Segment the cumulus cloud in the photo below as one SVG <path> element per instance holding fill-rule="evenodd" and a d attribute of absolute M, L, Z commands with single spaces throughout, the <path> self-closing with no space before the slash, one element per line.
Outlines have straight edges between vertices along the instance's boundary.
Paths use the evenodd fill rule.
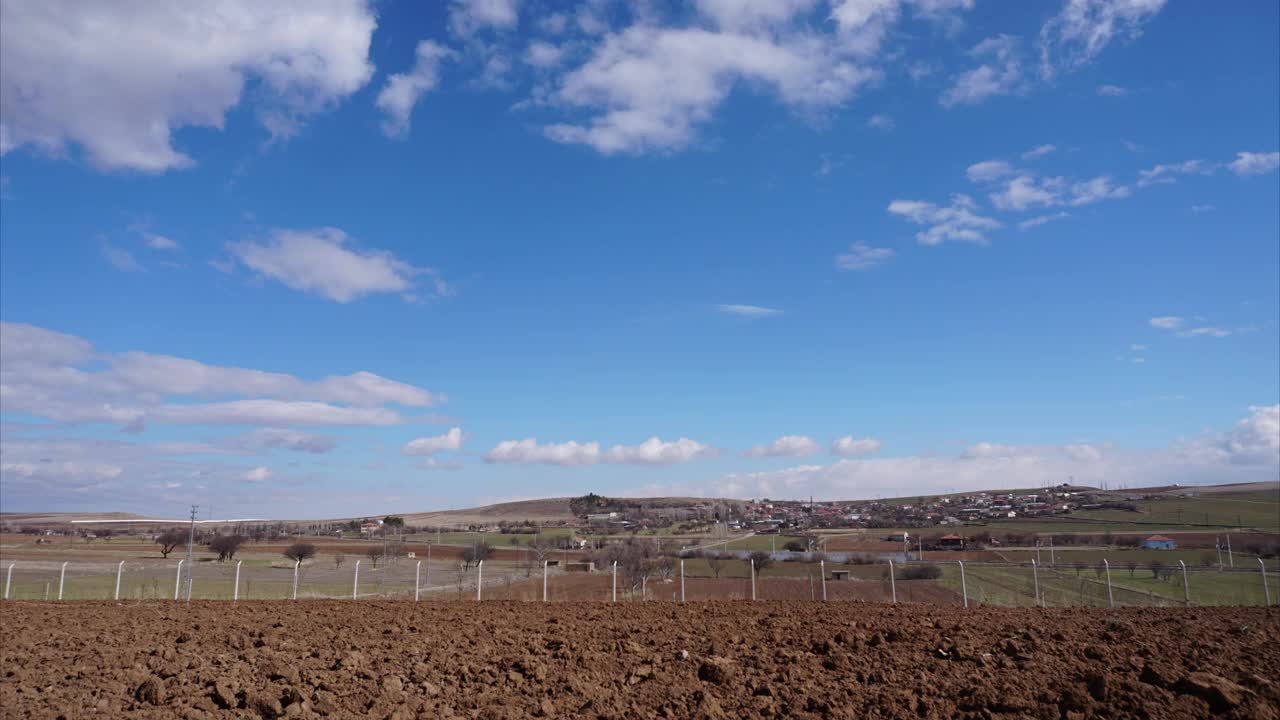
<path fill-rule="evenodd" d="M 1145 187 L 1155 184 L 1170 184 L 1176 182 L 1176 175 L 1185 174 L 1210 174 L 1214 171 L 1212 167 L 1199 160 L 1190 160 L 1185 162 L 1169 164 L 1158 164 L 1151 168 L 1139 171 L 1139 179 L 1137 183 L 1138 187 Z"/>
<path fill-rule="evenodd" d="M 1039 38 L 1041 58 L 1041 74 L 1048 79 L 1061 72 L 1071 72 L 1091 62 L 1116 38 L 1133 40 L 1140 36 L 1146 22 L 1159 13 L 1165 4 L 1165 0 L 1067 0 L 1062 10 L 1042 27 Z"/>
<path fill-rule="evenodd" d="M 721 304 L 715 306 L 718 311 L 727 314 L 748 318 L 762 318 L 780 315 L 784 312 L 778 309 L 752 305 L 738 304 Z"/>
<path fill-rule="evenodd" d="M 831 450 L 832 454 L 843 456 L 858 456 L 877 453 L 881 448 L 881 441 L 872 437 L 862 438 L 857 438 L 852 435 L 847 435 L 837 439 L 832 443 Z"/>
<path fill-rule="evenodd" d="M 367 372 L 309 380 L 286 374 L 243 368 L 209 365 L 190 359 L 139 352 L 96 354 L 88 340 L 25 324 L 0 322 L 0 396 L 6 411 L 26 413 L 62 422 L 105 422 L 140 427 L 145 422 L 208 425 L 222 424 L 279 427 L 314 425 L 388 425 L 401 423 L 405 419 L 388 405 L 427 407 L 443 402 L 443 396 Z"/>
<path fill-rule="evenodd" d="M 1027 85 L 1024 79 L 1019 38 L 1007 35 L 1000 35 L 983 40 L 970 51 L 970 56 L 984 62 L 976 67 L 957 76 L 950 87 L 940 97 L 941 104 L 946 107 L 977 104 L 993 96 L 1025 93 Z"/>
<path fill-rule="evenodd" d="M 191 166 L 195 160 L 174 147 L 173 132 L 185 127 L 223 128 L 228 112 L 239 105 L 247 87 L 262 87 L 253 94 L 253 109 L 272 137 L 289 137 L 306 116 L 327 109 L 364 86 L 374 70 L 367 56 L 376 19 L 366 0 L 287 0 L 265 3 L 252 0 L 231 0 L 221 3 L 84 3 L 67 0 L 49 0 L 41 3 L 0 3 L 0 154 L 24 145 L 52 154 L 64 154 L 70 146 L 82 147 L 90 162 L 100 169 L 157 172 Z"/>
<path fill-rule="evenodd" d="M 460 427 L 453 427 L 444 434 L 438 436 L 422 437 L 410 441 L 403 446 L 401 453 L 412 456 L 431 456 L 440 452 L 455 452 L 461 449 L 466 437 Z"/>
<path fill-rule="evenodd" d="M 892 116 L 885 114 L 875 114 L 868 119 L 868 126 L 877 129 L 887 131 L 893 130 L 896 124 Z"/>
<path fill-rule="evenodd" d="M 1029 174 L 1021 174 L 1007 181 L 1003 188 L 989 196 L 992 203 L 998 209 L 1008 211 L 1021 211 L 1034 207 L 1052 206 L 1059 203 L 1066 183 L 1061 177 L 1039 178 Z"/>
<path fill-rule="evenodd" d="M 396 293 L 408 300 L 416 300 L 421 291 L 417 278 L 425 275 L 434 281 L 430 295 L 447 295 L 452 292 L 433 269 L 416 267 L 389 252 L 355 247 L 348 235 L 338 228 L 323 227 L 309 230 L 282 229 L 273 231 L 269 240 L 263 242 L 247 241 L 229 244 L 228 251 L 243 265 L 263 277 L 276 280 L 293 289 L 316 294 L 339 303 L 346 303 L 366 295 L 380 293 Z"/>
<path fill-rule="evenodd" d="M 986 232 L 1002 227 L 1001 223 L 993 219 L 977 214 L 977 206 L 969 196 L 962 194 L 952 195 L 950 206 L 939 206 L 929 202 L 913 200 L 893 200 L 888 207 L 888 212 L 902 217 L 915 224 L 929 226 L 914 236 L 921 245 L 934 246 L 946 241 L 954 241 L 987 244 Z"/>
<path fill-rule="evenodd" d="M 1181 327 L 1184 322 L 1183 318 L 1176 316 L 1162 316 L 1149 319 L 1150 326 L 1156 328 L 1170 330 L 1175 330 Z"/>
<path fill-rule="evenodd" d="M 894 250 L 890 248 L 874 247 L 862 242 L 852 244 L 848 252 L 836 255 L 836 265 L 839 270 L 846 271 L 859 271 L 868 270 L 882 264 L 894 256 Z"/>
<path fill-rule="evenodd" d="M 749 457 L 802 457 L 812 455 L 818 451 L 818 444 L 811 438 L 806 436 L 789 435 L 780 437 L 768 444 L 756 445 L 747 450 L 743 454 Z"/>
<path fill-rule="evenodd" d="M 175 251 L 181 249 L 181 245 L 169 237 L 152 233 L 143 233 L 147 247 L 155 250 L 170 251 Z"/>
<path fill-rule="evenodd" d="M 966 177 L 973 182 L 990 182 L 1015 173 L 1014 169 L 1008 162 L 1000 160 L 990 160 L 972 164 L 966 170 Z"/>
<path fill-rule="evenodd" d="M 1228 164 L 1228 168 L 1237 175 L 1243 176 L 1263 174 L 1274 171 L 1280 167 L 1280 152 L 1238 152 L 1237 159 Z"/>
<path fill-rule="evenodd" d="M 377 97 L 374 105 L 386 115 L 382 128 L 385 135 L 395 138 L 404 138 L 409 132 L 411 115 L 419 100 L 438 85 L 441 66 L 445 60 L 455 57 L 455 53 L 443 46 L 432 41 L 426 40 L 417 43 L 414 66 L 409 72 L 390 75 Z"/>
<path fill-rule="evenodd" d="M 636 446 L 614 445 L 602 454 L 599 442 L 580 443 L 575 441 L 540 444 L 533 438 L 501 442 L 487 453 L 484 458 L 487 463 L 517 464 L 543 464 L 563 466 L 592 465 L 600 462 L 617 464 L 658 465 L 678 464 L 717 454 L 716 450 L 704 444 L 683 437 L 675 441 L 663 441 L 655 435 Z"/>
<path fill-rule="evenodd" d="M 563 466 L 570 466 L 594 464 L 599 461 L 600 447 L 598 442 L 580 443 L 574 441 L 540 444 L 533 437 L 517 441 L 511 440 L 501 442 L 485 455 L 484 460 L 489 463 L 514 464 L 545 464 Z"/>
<path fill-rule="evenodd" d="M 141 272 L 145 270 L 130 251 L 111 244 L 105 240 L 101 240 L 99 244 L 101 253 L 108 263 L 118 270 L 124 272 Z"/>
<path fill-rule="evenodd" d="M 453 0 L 450 10 L 450 28 L 456 35 L 467 36 L 484 29 L 509 30 L 517 25 L 519 17 L 519 0 Z"/>
<path fill-rule="evenodd" d="M 264 482 L 273 476 L 273 472 L 268 468 L 263 466 L 259 466 L 246 471 L 243 475 L 243 479 L 247 481 L 256 483 L 260 482 Z"/>

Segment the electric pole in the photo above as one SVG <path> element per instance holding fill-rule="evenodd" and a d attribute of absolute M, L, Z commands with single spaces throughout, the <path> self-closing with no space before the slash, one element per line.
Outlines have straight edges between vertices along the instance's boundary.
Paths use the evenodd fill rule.
<path fill-rule="evenodd" d="M 189 538 L 186 561 L 187 575 L 186 582 L 187 586 L 186 591 L 186 598 L 189 603 L 191 598 L 192 586 L 192 570 L 195 522 L 197 517 L 198 505 L 192 505 L 191 509 L 189 533 Z"/>

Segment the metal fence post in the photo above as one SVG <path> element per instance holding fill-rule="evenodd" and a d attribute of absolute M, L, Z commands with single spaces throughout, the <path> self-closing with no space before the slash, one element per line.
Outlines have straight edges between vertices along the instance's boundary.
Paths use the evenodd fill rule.
<path fill-rule="evenodd" d="M 1184 602 L 1186 607 L 1191 607 L 1191 601 L 1189 593 L 1189 587 L 1186 567 L 1184 561 L 1178 560 L 1181 567 L 1184 584 Z"/>
<path fill-rule="evenodd" d="M 14 567 L 16 563 L 11 563 L 7 570 L 3 600 L 8 600 L 10 595 L 10 590 L 12 574 Z M 1264 585 L 1265 583 L 1265 567 L 1264 569 Z"/>
<path fill-rule="evenodd" d="M 299 559 L 295 561 L 293 577 L 292 594 L 292 600 L 297 600 L 298 582 L 300 564 L 301 560 Z"/>
<path fill-rule="evenodd" d="M 422 561 L 417 561 L 415 567 L 415 578 L 414 601 L 418 603 L 420 596 L 420 578 Z"/>
<path fill-rule="evenodd" d="M 186 559 L 180 559 L 177 566 L 177 570 L 175 582 L 174 601 L 179 600 L 180 594 L 182 571 L 182 566 Z"/>
<path fill-rule="evenodd" d="M 1049 542 L 1049 548 L 1051 559 L 1051 566 L 1056 568 L 1056 561 L 1055 552 L 1052 535 L 1050 535 Z"/>
<path fill-rule="evenodd" d="M 239 581 L 242 561 L 237 561 L 235 573 L 233 592 L 233 601 L 238 601 Z"/>
<path fill-rule="evenodd" d="M 617 598 L 617 561 L 615 560 L 612 565 L 612 602 L 616 604 Z"/>
<path fill-rule="evenodd" d="M 1038 580 L 1038 563 L 1034 558 L 1031 562 L 1033 570 L 1033 582 L 1035 598 L 1035 605 L 1042 607 L 1044 606 L 1040 592 L 1040 588 Z"/>
<path fill-rule="evenodd" d="M 892 604 L 896 604 L 896 582 L 894 574 L 894 566 L 892 560 L 889 560 L 889 575 L 891 590 L 891 600 Z"/>
<path fill-rule="evenodd" d="M 123 568 L 125 561 L 121 561 L 118 565 L 114 595 L 114 600 L 119 600 L 120 594 L 121 579 Z"/>
<path fill-rule="evenodd" d="M 477 602 L 480 602 L 482 597 L 483 577 L 483 560 L 480 560 L 477 564 L 477 593 L 476 598 Z"/>
<path fill-rule="evenodd" d="M 963 607 L 968 608 L 967 587 L 963 561 L 957 561 L 959 566 L 962 586 L 962 591 Z"/>
<path fill-rule="evenodd" d="M 684 603 L 686 598 L 685 589 L 685 562 L 683 558 L 680 561 L 680 595 L 681 603 Z M 1264 585 L 1265 583 L 1265 566 L 1264 568 Z"/>
<path fill-rule="evenodd" d="M 1258 558 L 1262 577 L 1262 581 L 1264 593 L 1264 605 L 1269 607 L 1271 603 L 1267 579 L 1265 562 L 1262 558 Z M 6 599 L 7 597 L 7 588 L 8 586 L 6 581 Z M 12 569 L 12 564 L 10 567 L 10 572 Z"/>
<path fill-rule="evenodd" d="M 549 561 L 544 560 L 543 585 L 543 603 L 548 602 L 548 575 Z"/>
<path fill-rule="evenodd" d="M 1108 597 L 1108 608 L 1114 608 L 1114 600 L 1113 595 L 1109 563 L 1104 557 L 1103 561 L 1107 583 Z"/>
<path fill-rule="evenodd" d="M 749 560 L 751 575 L 751 598 L 753 602 L 757 599 L 756 586 L 756 580 L 754 558 Z"/>
<path fill-rule="evenodd" d="M 822 574 L 822 598 L 823 602 L 827 602 L 826 576 L 825 575 L 825 561 L 820 559 L 820 571 Z"/>
<path fill-rule="evenodd" d="M 352 598 L 354 600 L 358 599 L 358 586 L 359 576 L 360 560 L 357 560 L 354 567 L 354 574 Z"/>
<path fill-rule="evenodd" d="M 1231 544 L 1230 534 L 1228 532 L 1226 535 L 1227 550 L 1228 564 L 1230 568 L 1234 568 L 1234 559 L 1232 551 Z"/>
<path fill-rule="evenodd" d="M 63 562 L 61 566 L 58 590 L 58 599 L 60 602 L 63 598 L 63 592 L 65 576 L 65 572 L 68 562 Z"/>

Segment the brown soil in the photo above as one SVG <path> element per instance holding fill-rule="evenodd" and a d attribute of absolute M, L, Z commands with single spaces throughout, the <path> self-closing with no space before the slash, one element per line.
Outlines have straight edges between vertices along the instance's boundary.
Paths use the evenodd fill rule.
<path fill-rule="evenodd" d="M 845 603 L 645 603 L 607 604 L 342 602 L 318 601 L 291 603 L 4 603 L 0 610 L 0 717 L 67 717 L 202 718 L 228 717 L 513 718 L 536 717 L 589 718 L 1088 718 L 1277 718 L 1280 714 L 1280 616 L 1264 609 L 980 610 Z"/>

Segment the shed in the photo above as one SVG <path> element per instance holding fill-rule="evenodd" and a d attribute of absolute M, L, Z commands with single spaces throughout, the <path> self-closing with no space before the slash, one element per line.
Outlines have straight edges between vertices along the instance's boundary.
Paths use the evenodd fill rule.
<path fill-rule="evenodd" d="M 1142 546 L 1147 549 L 1168 550 L 1174 550 L 1177 546 L 1176 541 L 1168 537 L 1161 535 L 1154 535 L 1145 539 Z"/>
<path fill-rule="evenodd" d="M 937 541 L 937 547 L 945 549 L 963 549 L 965 544 L 964 536 L 952 534 L 943 536 Z"/>
<path fill-rule="evenodd" d="M 849 580 L 850 572 L 846 570 L 831 570 L 831 579 L 834 580 L 840 581 Z"/>

